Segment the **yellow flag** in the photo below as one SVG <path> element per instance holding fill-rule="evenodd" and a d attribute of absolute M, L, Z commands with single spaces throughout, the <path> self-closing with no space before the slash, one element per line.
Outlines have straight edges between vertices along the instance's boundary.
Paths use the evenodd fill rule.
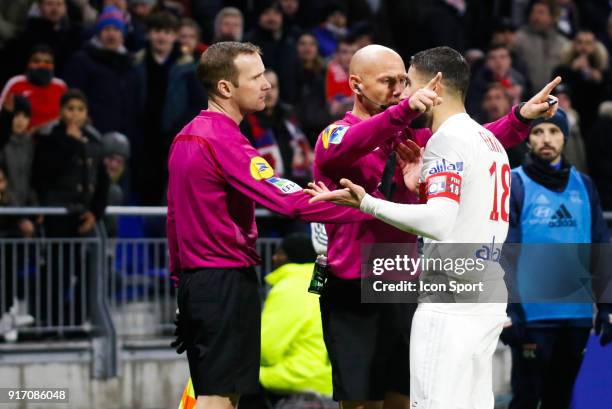
<path fill-rule="evenodd" d="M 196 405 L 196 399 L 191 378 L 190 377 L 184 389 L 183 393 L 178 409 L 194 409 Z"/>

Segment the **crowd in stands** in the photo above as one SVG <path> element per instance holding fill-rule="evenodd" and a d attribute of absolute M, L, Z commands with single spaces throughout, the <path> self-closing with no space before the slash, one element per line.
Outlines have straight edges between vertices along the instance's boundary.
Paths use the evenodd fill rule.
<path fill-rule="evenodd" d="M 395 48 L 407 62 L 419 50 L 440 45 L 449 45 L 463 52 L 472 69 L 472 80 L 466 103 L 470 114 L 483 123 L 496 120 L 542 87 L 555 75 L 563 76 L 563 84 L 556 90 L 560 106 L 568 113 L 571 129 L 565 155 L 579 170 L 590 173 L 600 192 L 604 209 L 612 209 L 612 150 L 612 81 L 609 68 L 612 57 L 612 23 L 610 2 L 603 0 L 429 0 L 409 1 L 377 0 L 258 0 L 0 0 L 0 177 L 3 181 L 0 206 L 48 205 L 74 208 L 74 219 L 66 233 L 85 235 L 109 204 L 164 206 L 167 177 L 166 157 L 174 135 L 200 110 L 207 108 L 206 95 L 198 80 L 197 61 L 210 44 L 220 41 L 249 41 L 262 48 L 267 80 L 273 85 L 264 111 L 246 116 L 240 128 L 278 173 L 303 185 L 312 179 L 313 147 L 322 128 L 352 108 L 353 95 L 347 81 L 350 57 L 366 44 L 379 43 Z M 31 235 L 42 218 L 13 218 L 2 220 L 2 235 Z M 524 145 L 509 152 L 512 167 L 520 165 L 527 149 Z"/>

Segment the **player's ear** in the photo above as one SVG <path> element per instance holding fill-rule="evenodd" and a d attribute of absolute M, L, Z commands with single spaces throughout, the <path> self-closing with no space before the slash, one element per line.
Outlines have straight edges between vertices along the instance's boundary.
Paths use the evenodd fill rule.
<path fill-rule="evenodd" d="M 233 88 L 232 84 L 228 81 L 223 79 L 218 81 L 217 86 L 217 90 L 219 94 L 220 95 L 226 98 L 230 98 L 232 94 Z"/>
<path fill-rule="evenodd" d="M 358 75 L 352 74 L 349 77 L 349 85 L 351 89 L 355 94 L 359 95 L 362 93 L 361 90 L 361 79 Z"/>

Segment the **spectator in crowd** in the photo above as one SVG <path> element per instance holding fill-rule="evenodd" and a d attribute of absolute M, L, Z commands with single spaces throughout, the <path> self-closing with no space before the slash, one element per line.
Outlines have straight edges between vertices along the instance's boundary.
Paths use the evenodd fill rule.
<path fill-rule="evenodd" d="M 612 178 L 612 101 L 605 101 L 600 106 L 598 110 L 598 115 L 588 140 L 588 150 L 589 166 L 593 179 L 596 184 L 601 196 L 602 205 L 605 210 L 612 210 L 612 186 L 610 182 Z"/>
<path fill-rule="evenodd" d="M 102 217 L 106 204 L 109 180 L 102 164 L 101 145 L 100 135 L 95 128 L 88 124 L 88 108 L 86 95 L 77 90 L 69 90 L 61 99 L 61 117 L 58 122 L 42 130 L 36 135 L 37 141 L 33 166 L 33 185 L 42 206 L 58 206 L 69 207 L 73 213 L 69 216 L 45 217 L 45 231 L 48 236 L 60 237 L 86 236 L 91 234 L 96 221 Z"/>
<path fill-rule="evenodd" d="M 513 107 L 512 98 L 505 87 L 499 83 L 490 83 L 482 99 L 480 110 L 475 116 L 479 123 L 491 123 L 503 117 Z M 518 166 L 523 162 L 524 157 L 527 152 L 527 148 L 526 143 L 522 142 L 506 150 L 511 168 Z"/>
<path fill-rule="evenodd" d="M 0 49 L 9 41 L 17 35 L 20 27 L 22 27 L 27 18 L 28 10 L 33 0 L 2 0 L 0 3 Z"/>
<path fill-rule="evenodd" d="M 295 104 L 295 111 L 298 117 L 299 122 L 311 145 L 314 146 L 319 133 L 331 120 L 327 107 L 325 88 L 326 67 L 325 62 L 318 52 L 318 44 L 315 36 L 310 33 L 304 33 L 298 38 L 297 47 L 298 64 L 297 73 L 297 92 Z"/>
<path fill-rule="evenodd" d="M 341 117 L 344 113 L 352 108 L 353 102 L 353 92 L 350 87 L 349 82 L 349 67 L 351 59 L 357 50 L 356 44 L 352 43 L 347 39 L 344 39 L 339 42 L 337 50 L 334 57 L 329 63 L 327 67 L 325 86 L 326 94 L 326 99 L 329 105 L 331 115 L 335 118 Z"/>
<path fill-rule="evenodd" d="M 600 36 L 606 31 L 607 23 L 609 17 L 612 13 L 612 5 L 609 1 L 601 0 L 592 0 L 586 1 L 580 0 L 574 2 L 578 9 L 578 13 L 582 27 L 588 27 Z"/>
<path fill-rule="evenodd" d="M 266 0 L 261 2 L 258 17 L 257 26 L 250 32 L 246 35 L 245 40 L 257 45 L 261 48 L 264 65 L 277 73 L 280 83 L 284 85 L 281 91 L 281 99 L 289 101 L 293 101 L 296 95 L 295 84 L 295 66 L 297 59 L 296 51 L 294 42 L 283 29 L 283 16 L 279 4 L 275 1 L 270 1 Z"/>
<path fill-rule="evenodd" d="M 60 79 L 54 76 L 55 69 L 54 56 L 52 49 L 45 45 L 41 45 L 33 48 L 30 55 L 25 74 L 15 76 L 7 82 L 0 96 L 0 106 L 3 107 L 15 95 L 25 95 L 29 99 L 32 110 L 30 125 L 30 129 L 42 126 L 58 118 L 60 109 L 60 99 L 67 89 L 66 84 Z"/>
<path fill-rule="evenodd" d="M 298 126 L 292 111 L 292 107 L 281 102 L 279 98 L 279 82 L 278 77 L 274 71 L 268 69 L 264 74 L 271 87 L 266 96 L 266 108 L 262 111 L 248 115 L 243 123 L 243 132 L 250 140 L 253 146 L 275 171 L 277 176 L 291 180 L 304 187 L 312 180 L 312 170 L 313 154 L 310 144 Z"/>
<path fill-rule="evenodd" d="M 609 80 L 608 73 L 608 56 L 604 45 L 596 40 L 595 36 L 590 30 L 579 30 L 571 44 L 563 51 L 561 65 L 555 68 L 555 74 L 563 77 L 565 83 L 572 88 L 572 98 L 581 119 L 581 128 L 584 133 L 588 134 L 597 114 L 598 105 L 605 99 L 606 85 Z"/>
<path fill-rule="evenodd" d="M 554 69 L 561 61 L 561 55 L 562 51 L 569 41 L 556 31 L 555 25 L 557 13 L 557 9 L 551 1 L 537 0 L 531 5 L 528 24 L 520 29 L 517 34 L 516 41 L 516 53 L 526 62 L 529 72 L 529 77 L 534 89 L 539 89 L 545 85 L 551 77 Z"/>
<path fill-rule="evenodd" d="M 156 0 L 129 0 L 128 5 L 128 13 L 125 14 L 129 20 L 126 20 L 127 29 L 126 38 L 126 46 L 130 51 L 135 52 L 139 51 L 145 47 L 147 42 L 146 33 L 147 35 L 147 26 L 146 22 L 148 18 L 154 10 Z"/>
<path fill-rule="evenodd" d="M 351 27 L 349 36 L 356 45 L 358 50 L 364 47 L 375 43 L 375 32 L 373 26 L 369 22 L 365 21 L 354 23 Z"/>
<path fill-rule="evenodd" d="M 8 189 L 14 206 L 32 206 L 36 204 L 35 194 L 31 186 L 32 167 L 34 152 L 34 146 L 31 135 L 28 131 L 31 114 L 31 106 L 27 98 L 17 94 L 13 99 L 13 103 L 10 111 L 6 109 L 0 113 L 0 120 L 3 124 L 0 139 L 0 163 L 3 167 L 8 181 Z M 33 224 L 25 218 L 20 224 L 21 233 L 32 235 L 34 228 Z"/>
<path fill-rule="evenodd" d="M 199 26 L 193 19 L 187 18 L 182 18 L 178 38 L 183 54 L 189 55 L 193 57 L 194 61 L 198 61 L 201 55 L 206 49 L 209 46 L 201 42 L 201 31 Z"/>
<path fill-rule="evenodd" d="M 158 12 L 149 17 L 149 46 L 136 55 L 136 68 L 142 102 L 141 128 L 142 136 L 135 145 L 131 168 L 137 171 L 135 185 L 142 205 L 160 205 L 164 202 L 167 179 L 167 160 L 168 150 L 173 137 L 195 114 L 205 106 L 205 97 L 202 87 L 196 77 L 194 60 L 192 56 L 183 54 L 177 41 L 180 22 L 175 16 L 167 12 Z"/>
<path fill-rule="evenodd" d="M 3 63 L 1 68 L 0 83 L 5 82 L 9 77 L 18 73 L 27 62 L 30 51 L 39 44 L 46 44 L 52 49 L 54 57 L 55 71 L 62 77 L 64 66 L 69 57 L 80 47 L 81 37 L 81 27 L 71 22 L 67 17 L 65 0 L 36 0 L 40 11 L 40 16 L 32 16 L 27 19 L 24 29 L 13 41 L 6 45 L 2 59 Z"/>
<path fill-rule="evenodd" d="M 333 2 L 323 10 L 323 21 L 319 26 L 313 29 L 313 33 L 317 39 L 319 46 L 319 53 L 325 58 L 333 56 L 337 50 L 339 41 L 348 35 L 347 20 L 346 11 L 342 5 L 338 2 Z"/>
<path fill-rule="evenodd" d="M 426 19 L 420 23 L 424 43 L 422 48 L 430 48 L 438 46 L 448 46 L 462 52 L 466 49 L 468 42 L 466 28 L 466 20 L 467 2 L 464 0 L 435 0 L 428 2 Z M 434 25 L 426 23 L 431 21 L 435 21 Z"/>
<path fill-rule="evenodd" d="M 3 265 L 2 270 L 2 286 L 0 286 L 0 339 L 4 338 L 6 341 L 13 342 L 17 341 L 17 328 L 33 323 L 33 317 L 19 314 L 19 308 L 20 288 L 23 288 L 16 271 L 23 259 L 23 251 L 18 247 L 3 245 L 2 250 Z M 0 215 L 0 239 L 31 237 L 34 231 L 32 223 L 27 219 L 12 215 Z M 4 168 L 0 163 L 0 207 L 12 207 L 17 206 L 10 191 L 11 186 Z M 17 267 L 10 260 L 17 260 Z M 28 229 L 23 229 L 27 223 Z"/>
<path fill-rule="evenodd" d="M 69 18 L 72 21 L 81 25 L 84 27 L 88 27 L 95 24 L 98 16 L 98 10 L 91 4 L 90 0 L 68 0 L 67 7 L 67 13 Z"/>
<path fill-rule="evenodd" d="M 481 104 L 483 96 L 491 83 L 497 83 L 504 87 L 512 100 L 512 105 L 518 104 L 522 99 L 524 95 L 530 95 L 530 90 L 526 89 L 527 85 L 526 81 L 520 73 L 512 68 L 511 54 L 506 47 L 498 45 L 494 45 L 487 51 L 484 66 L 475 72 L 471 81 L 467 99 L 466 106 L 469 111 L 475 111 Z"/>
<path fill-rule="evenodd" d="M 103 163 L 110 180 L 110 183 L 107 202 L 109 206 L 120 206 L 125 205 L 128 192 L 126 188 L 128 184 L 125 175 L 127 168 L 127 162 L 130 156 L 130 143 L 128 137 L 118 132 L 110 132 L 102 135 L 102 145 Z M 109 237 L 116 237 L 118 232 L 118 220 L 117 216 L 105 215 L 104 221 Z"/>
<path fill-rule="evenodd" d="M 507 307 L 513 324 L 505 329 L 501 339 L 512 347 L 512 380 L 513 398 L 509 408 L 518 409 L 539 407 L 569 409 L 575 380 L 581 365 L 583 354 L 593 322 L 593 311 L 590 288 L 584 288 L 586 277 L 580 273 L 599 274 L 589 262 L 579 255 L 583 252 L 557 245 L 566 243 L 609 243 L 609 237 L 595 186 L 589 177 L 577 171 L 562 154 L 564 142 L 568 136 L 569 124 L 565 114 L 560 108 L 551 119 L 533 121 L 528 139 L 531 151 L 523 165 L 512 171 L 510 205 L 510 226 L 506 243 L 522 243 L 516 266 L 516 291 L 523 303 L 512 303 Z M 611 304 L 599 304 L 595 320 L 598 334 L 602 331 L 600 341 L 603 346 L 612 342 L 612 325 L 609 318 L 612 312 Z M 541 263 L 533 262 L 534 258 L 546 259 L 546 269 Z M 544 248 L 541 243 L 558 244 Z M 532 243 L 540 243 L 538 246 L 528 246 Z"/>
<path fill-rule="evenodd" d="M 532 90 L 531 81 L 529 77 L 529 71 L 526 63 L 516 51 L 516 46 L 517 30 L 515 26 L 506 21 L 503 20 L 495 26 L 492 35 L 490 45 L 493 46 L 505 46 L 510 52 L 512 63 L 512 68 L 522 74 L 527 83 L 527 88 Z"/>
<path fill-rule="evenodd" d="M 136 137 L 138 94 L 136 72 L 133 66 L 133 60 L 125 46 L 125 35 L 127 31 L 123 13 L 114 6 L 106 6 L 95 24 L 95 36 L 79 51 L 73 56 L 66 66 L 65 79 L 71 87 L 77 88 L 84 92 L 88 99 L 88 111 L 93 124 L 100 132 L 119 131 L 132 137 Z"/>
<path fill-rule="evenodd" d="M 576 5 L 573 0 L 555 0 L 559 10 L 559 15 L 557 23 L 557 30 L 568 38 L 573 38 L 575 35 L 579 26 L 578 10 Z"/>
<path fill-rule="evenodd" d="M 244 21 L 242 12 L 238 9 L 234 7 L 225 7 L 219 11 L 215 18 L 213 42 L 230 41 L 234 41 L 241 42 L 243 37 Z"/>
<path fill-rule="evenodd" d="M 69 214 L 65 216 L 45 216 L 43 225 L 46 237 L 90 237 L 95 235 L 95 223 L 103 217 L 108 195 L 109 179 L 102 162 L 102 149 L 100 136 L 95 128 L 88 124 L 88 113 L 86 96 L 78 90 L 69 90 L 61 99 L 61 117 L 59 121 L 38 133 L 33 166 L 33 185 L 38 195 L 41 206 L 56 206 L 68 208 Z M 48 291 L 43 292 L 42 305 L 53 305 L 46 313 L 42 320 L 48 325 L 57 325 L 61 322 L 70 325 L 80 325 L 85 319 L 85 311 L 81 309 L 82 297 L 81 289 L 87 287 L 83 280 L 87 280 L 86 272 L 80 267 L 87 264 L 82 257 L 85 251 L 78 242 L 74 246 L 60 245 L 50 249 L 43 280 L 49 284 Z"/>
<path fill-rule="evenodd" d="M 323 339 L 318 297 L 305 291 L 309 284 L 314 265 L 315 254 L 309 235 L 302 233 L 295 233 L 284 238 L 279 249 L 272 255 L 274 270 L 264 278 L 271 287 L 262 311 L 260 384 L 268 391 L 280 395 L 276 397 L 275 407 L 283 408 L 316 407 L 321 409 L 338 407 L 330 398 L 332 391 L 331 367 Z"/>
<path fill-rule="evenodd" d="M 279 4 L 283 15 L 283 29 L 295 40 L 307 25 L 304 18 L 304 13 L 300 9 L 300 0 L 279 0 Z"/>
<path fill-rule="evenodd" d="M 584 141 L 580 127 L 580 115 L 574 110 L 571 95 L 571 91 L 568 85 L 562 83 L 555 89 L 554 93 L 558 100 L 559 107 L 566 113 L 569 125 L 569 133 L 564 145 L 564 154 L 570 164 L 571 162 L 578 171 L 585 174 L 589 174 L 589 168 L 587 160 L 587 155 Z"/>

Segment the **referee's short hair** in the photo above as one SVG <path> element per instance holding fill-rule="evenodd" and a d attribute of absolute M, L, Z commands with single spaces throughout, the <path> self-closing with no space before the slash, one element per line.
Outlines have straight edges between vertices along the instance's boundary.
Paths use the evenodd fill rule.
<path fill-rule="evenodd" d="M 234 86 L 239 87 L 238 81 L 239 73 L 235 63 L 236 58 L 242 54 L 255 54 L 262 55 L 260 48 L 253 44 L 246 42 L 244 43 L 232 41 L 213 43 L 202 55 L 197 70 L 198 77 L 208 95 L 218 95 L 217 87 L 218 81 L 225 80 L 231 82 Z"/>

